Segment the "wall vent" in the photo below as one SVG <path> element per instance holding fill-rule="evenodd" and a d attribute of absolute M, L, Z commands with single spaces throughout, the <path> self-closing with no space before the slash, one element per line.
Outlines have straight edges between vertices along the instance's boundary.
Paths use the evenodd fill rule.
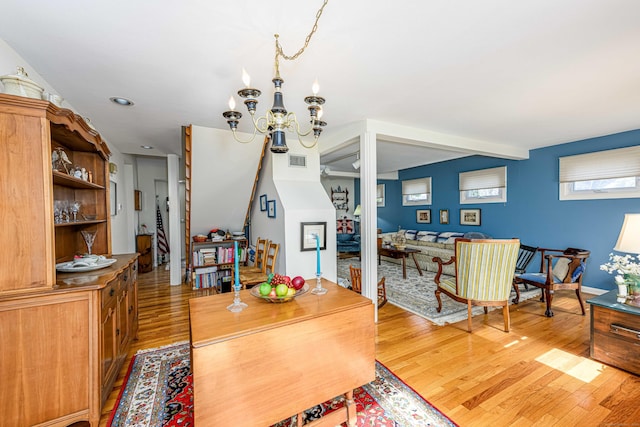
<path fill-rule="evenodd" d="M 289 166 L 292 167 L 302 167 L 306 168 L 307 164 L 306 163 L 306 156 L 302 155 L 289 155 Z"/>

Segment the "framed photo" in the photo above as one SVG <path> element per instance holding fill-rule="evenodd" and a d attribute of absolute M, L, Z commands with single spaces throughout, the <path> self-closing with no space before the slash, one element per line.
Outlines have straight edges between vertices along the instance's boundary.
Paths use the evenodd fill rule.
<path fill-rule="evenodd" d="M 481 209 L 460 209 L 460 225 L 472 225 L 479 226 L 481 223 Z"/>
<path fill-rule="evenodd" d="M 301 251 L 312 251 L 316 250 L 316 235 L 318 235 L 320 239 L 319 243 L 320 245 L 320 250 L 326 250 L 326 222 L 303 222 L 301 225 Z"/>
<path fill-rule="evenodd" d="M 425 210 L 417 210 L 416 213 L 416 219 L 417 223 L 431 223 L 431 212 L 430 208 Z"/>
<path fill-rule="evenodd" d="M 267 209 L 267 196 L 268 195 L 264 194 L 260 196 L 260 210 L 262 211 L 266 211 Z"/>
<path fill-rule="evenodd" d="M 440 223 L 441 224 L 449 224 L 449 210 L 447 209 L 442 209 L 439 211 Z"/>
<path fill-rule="evenodd" d="M 273 218 L 277 217 L 276 216 L 276 201 L 274 200 L 270 200 L 268 201 L 267 202 L 267 213 L 268 217 Z"/>

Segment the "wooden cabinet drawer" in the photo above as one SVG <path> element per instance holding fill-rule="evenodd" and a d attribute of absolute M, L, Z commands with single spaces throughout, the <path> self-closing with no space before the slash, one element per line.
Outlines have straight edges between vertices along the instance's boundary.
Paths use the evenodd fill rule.
<path fill-rule="evenodd" d="M 620 312 L 597 306 L 592 306 L 592 329 L 591 354 L 593 358 L 636 374 L 640 374 L 640 316 Z"/>
<path fill-rule="evenodd" d="M 106 286 L 102 289 L 101 296 L 102 306 L 103 308 L 115 303 L 116 296 L 119 290 L 120 281 L 119 276 L 113 280 L 106 284 Z"/>

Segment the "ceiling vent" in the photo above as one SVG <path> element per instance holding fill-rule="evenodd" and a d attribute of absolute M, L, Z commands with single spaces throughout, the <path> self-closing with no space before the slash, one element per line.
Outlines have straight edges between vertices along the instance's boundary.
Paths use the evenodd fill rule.
<path fill-rule="evenodd" d="M 307 165 L 306 160 L 306 156 L 302 155 L 294 155 L 290 154 L 289 157 L 289 166 L 292 167 L 302 167 L 306 168 Z"/>

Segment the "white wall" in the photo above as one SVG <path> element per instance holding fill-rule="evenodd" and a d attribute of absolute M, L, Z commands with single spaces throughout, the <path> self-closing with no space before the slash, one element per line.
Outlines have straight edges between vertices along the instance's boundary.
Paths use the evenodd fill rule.
<path fill-rule="evenodd" d="M 167 181 L 167 162 L 166 158 L 137 156 L 135 159 L 137 174 L 137 189 L 141 191 L 142 210 L 138 212 L 138 221 L 139 227 L 146 225 L 148 232 L 152 234 L 156 233 L 156 199 L 155 201 L 156 188 L 155 184 L 157 180 Z M 168 224 L 166 219 L 163 224 L 167 238 L 169 240 Z M 157 260 L 156 247 L 153 248 L 154 260 L 154 265 L 157 265 Z M 154 246 L 158 240 L 154 238 Z"/>
<path fill-rule="evenodd" d="M 347 218 L 352 219 L 354 218 L 355 203 L 354 199 L 355 189 L 355 179 L 347 177 L 322 177 L 321 182 L 328 196 L 331 197 L 331 188 L 337 189 L 339 187 L 344 190 L 346 187 L 348 190 L 348 211 L 340 210 L 336 210 L 336 218 L 340 219 L 346 216 Z"/>
<path fill-rule="evenodd" d="M 211 229 L 216 228 L 233 231 L 241 231 L 244 222 L 262 149 L 263 137 L 259 135 L 252 142 L 244 144 L 235 141 L 231 132 L 197 126 L 192 126 L 191 194 L 191 207 L 190 230 L 191 236 L 198 234 L 208 234 Z M 240 134 L 241 138 L 247 139 L 250 135 Z"/>
<path fill-rule="evenodd" d="M 116 215 L 111 217 L 112 252 L 116 254 L 135 253 L 135 226 L 133 222 L 133 214 L 134 210 L 133 197 L 134 181 L 131 156 L 122 154 L 113 146 L 106 142 L 112 154 L 109 161 L 116 164 L 118 171 L 114 174 L 110 174 L 110 180 L 116 183 L 117 192 Z"/>
<path fill-rule="evenodd" d="M 316 253 L 312 251 L 301 251 L 301 222 L 326 222 L 327 235 L 326 250 L 321 250 L 321 270 L 323 277 L 337 282 L 335 209 L 320 182 L 320 166 L 317 148 L 307 149 L 300 146 L 296 138 L 288 138 L 289 154 L 275 154 L 267 151 L 263 165 L 263 174 L 260 179 L 252 212 L 252 241 L 259 237 L 265 237 L 281 244 L 276 267 L 276 272 L 283 272 L 292 277 L 299 275 L 308 279 L 315 277 L 316 267 Z M 276 218 L 269 218 L 266 212 L 260 211 L 259 198 L 263 194 L 267 194 L 269 200 L 276 200 Z M 306 167 L 289 166 L 289 155 L 306 156 Z"/>

